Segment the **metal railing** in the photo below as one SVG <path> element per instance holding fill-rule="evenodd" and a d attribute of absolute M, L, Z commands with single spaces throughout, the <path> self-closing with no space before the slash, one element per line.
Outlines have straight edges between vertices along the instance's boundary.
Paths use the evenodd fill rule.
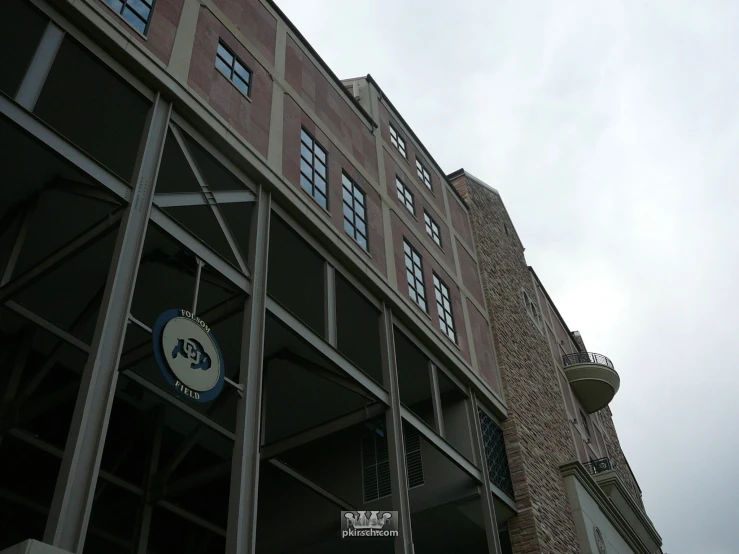
<path fill-rule="evenodd" d="M 592 475 L 600 473 L 613 469 L 609 458 L 605 457 L 588 462 L 583 464 L 586 470 Z"/>
<path fill-rule="evenodd" d="M 563 363 L 564 367 L 578 364 L 589 363 L 597 364 L 606 366 L 614 370 L 613 364 L 609 358 L 600 354 L 587 352 L 579 352 L 573 354 L 563 355 Z"/>

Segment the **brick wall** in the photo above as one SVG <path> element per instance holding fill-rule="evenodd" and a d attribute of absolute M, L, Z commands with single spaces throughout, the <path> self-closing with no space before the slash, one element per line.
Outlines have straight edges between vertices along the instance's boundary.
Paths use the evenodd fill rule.
<path fill-rule="evenodd" d="M 240 134 L 261 154 L 266 157 L 268 148 L 272 92 L 272 80 L 268 72 L 216 17 L 210 10 L 201 6 L 190 67 L 188 84 L 198 93 Z M 247 99 L 215 66 L 216 52 L 220 38 L 253 72 L 252 81 L 251 98 Z"/>
<path fill-rule="evenodd" d="M 522 299 L 521 288 L 533 299 L 536 295 L 520 242 L 504 232 L 502 222 L 513 228 L 500 198 L 494 191 L 471 182 L 462 182 L 458 188 L 470 206 L 470 219 L 481 269 L 483 289 L 494 324 L 498 362 L 509 410 L 509 418 L 503 426 L 519 515 L 508 522 L 514 554 L 548 553 L 552 554 L 579 553 L 579 546 L 572 516 L 559 466 L 577 457 L 547 339 L 527 314 Z"/>

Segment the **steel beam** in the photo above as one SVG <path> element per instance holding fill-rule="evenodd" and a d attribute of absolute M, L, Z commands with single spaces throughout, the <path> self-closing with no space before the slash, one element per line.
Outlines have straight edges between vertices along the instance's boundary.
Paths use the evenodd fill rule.
<path fill-rule="evenodd" d="M 389 390 L 390 407 L 386 411 L 385 416 L 389 454 L 392 504 L 394 510 L 398 511 L 400 536 L 394 540 L 394 548 L 395 554 L 414 554 L 414 548 L 408 487 L 402 415 L 400 410 L 401 406 L 394 338 L 392 311 L 388 305 L 384 305 L 379 320 L 383 378 L 385 387 Z"/>
<path fill-rule="evenodd" d="M 171 105 L 158 94 L 148 116 L 134 172 L 134 197 L 125 211 L 118 234 L 90 354 L 84 369 L 79 393 L 44 535 L 44 542 L 71 552 L 82 552 L 83 548 L 118 375 L 117 369 L 124 340 L 125 331 L 147 227 L 154 189 L 168 124 Z"/>
<path fill-rule="evenodd" d="M 196 474 L 181 479 L 170 484 L 165 485 L 161 492 L 161 500 L 186 491 L 201 486 L 230 473 L 232 462 L 228 460 L 212 466 Z"/>
<path fill-rule="evenodd" d="M 180 517 L 214 533 L 222 537 L 227 537 L 227 533 L 225 529 L 206 520 L 201 517 L 191 513 L 168 501 L 159 501 L 156 505 L 161 507 Z"/>
<path fill-rule="evenodd" d="M 0 95 L 0 112 L 6 120 L 12 123 L 22 132 L 28 134 L 54 153 L 77 168 L 90 177 L 112 191 L 121 198 L 128 201 L 132 192 L 131 188 L 117 176 L 102 166 L 94 159 L 80 150 L 65 138 L 39 120 L 31 113 L 7 97 Z"/>
<path fill-rule="evenodd" d="M 293 353 L 288 350 L 283 350 L 273 355 L 271 359 L 287 361 L 296 366 L 309 371 L 324 379 L 364 397 L 371 401 L 376 399 L 352 379 L 341 374 L 326 368 L 312 361 Z"/>
<path fill-rule="evenodd" d="M 189 148 L 176 125 L 170 125 L 170 130 L 178 144 L 183 154 L 202 190 L 204 198 L 207 204 L 211 209 L 228 243 L 237 262 L 243 273 L 249 276 L 249 271 L 247 265 L 240 248 L 225 218 L 218 207 L 214 195 L 193 156 Z"/>
<path fill-rule="evenodd" d="M 447 377 L 459 388 L 461 393 L 467 396 L 467 386 L 455 375 L 442 369 L 444 365 L 440 363 L 439 359 L 426 347 L 424 343 L 417 339 L 414 333 L 400 321 L 396 317 L 393 320 L 393 325 L 407 337 L 409 341 L 421 351 L 436 367 L 440 371 Z"/>
<path fill-rule="evenodd" d="M 38 45 L 34 55 L 22 81 L 15 98 L 20 105 L 30 111 L 34 108 L 65 34 L 53 21 L 49 21 Z"/>
<path fill-rule="evenodd" d="M 26 239 L 31 220 L 35 211 L 38 196 L 34 195 L 32 200 L 26 207 L 23 214 L 15 241 L 0 281 L 0 289 L 10 281 L 15 270 L 15 267 Z"/>
<path fill-rule="evenodd" d="M 443 438 L 446 436 L 444 424 L 443 410 L 442 406 L 437 368 L 435 364 L 429 360 L 428 364 L 430 381 L 432 389 L 432 398 L 434 419 L 437 433 Z"/>
<path fill-rule="evenodd" d="M 123 214 L 123 210 L 119 208 L 110 214 L 102 218 L 42 260 L 24 273 L 4 284 L 0 288 L 0 303 L 3 303 L 29 286 L 62 263 L 75 256 L 87 247 L 101 239 L 114 229 L 113 225 L 119 221 Z"/>
<path fill-rule="evenodd" d="M 385 404 L 389 404 L 389 395 L 385 390 L 313 331 L 272 298 L 267 298 L 266 303 L 267 310 L 292 331 L 312 346 L 321 354 L 355 381 L 363 388 L 371 394 L 373 398 L 378 400 Z"/>
<path fill-rule="evenodd" d="M 268 462 L 273 466 L 274 466 L 312 490 L 336 505 L 345 511 L 356 511 L 356 508 L 350 504 L 319 485 L 286 464 L 276 459 L 272 459 Z"/>
<path fill-rule="evenodd" d="M 491 491 L 491 485 L 486 463 L 482 433 L 478 413 L 477 401 L 473 391 L 471 394 L 470 401 L 466 403 L 468 412 L 468 417 L 469 421 L 472 426 L 472 441 L 473 455 L 483 469 L 481 473 L 482 481 L 479 486 L 481 499 L 483 516 L 483 522 L 486 534 L 488 545 L 488 551 L 492 554 L 502 554 L 495 510 L 494 502 Z"/>
<path fill-rule="evenodd" d="M 382 415 L 387 408 L 378 402 L 361 409 L 349 413 L 343 416 L 274 442 L 266 444 L 262 447 L 261 460 L 267 460 L 298 447 L 340 431 L 347 428 Z"/>
<path fill-rule="evenodd" d="M 482 482 L 482 473 L 477 467 L 431 429 L 425 422 L 404 406 L 400 406 L 400 411 L 403 419 L 417 429 L 420 433 L 429 443 L 435 447 L 446 457 L 455 464 L 474 480 L 478 482 Z"/>
<path fill-rule="evenodd" d="M 111 204 L 116 205 L 121 205 L 121 198 L 114 194 L 109 190 L 105 188 L 64 178 L 57 178 L 44 188 L 47 190 L 56 190 L 70 194 Z"/>
<path fill-rule="evenodd" d="M 159 193 L 154 195 L 154 204 L 162 208 L 171 207 L 209 205 L 208 201 L 204 193 Z M 211 194 L 217 204 L 244 203 L 255 203 L 256 197 L 251 191 L 243 190 L 235 190 L 233 191 L 212 191 Z"/>
<path fill-rule="evenodd" d="M 216 423 L 203 414 L 167 392 L 154 385 L 139 375 L 130 370 L 124 370 L 122 373 L 128 378 L 174 407 L 182 411 L 202 424 L 210 428 L 224 437 L 234 441 L 234 434 L 224 427 Z"/>
<path fill-rule="evenodd" d="M 85 353 L 90 352 L 90 345 L 79 339 L 70 333 L 54 324 L 22 305 L 14 301 L 5 301 L 4 306 L 9 309 L 61 339 Z"/>
<path fill-rule="evenodd" d="M 37 388 L 60 359 L 66 341 L 60 340 L 53 348 L 40 370 L 35 374 L 15 400 L 13 404 L 16 409 L 20 409 Z M 92 297 L 88 303 L 72 323 L 70 327 L 71 333 L 77 332 L 81 326 L 85 324 L 97 309 L 98 304 L 104 292 L 104 287 L 101 287 Z M 86 344 L 86 352 L 90 350 Z"/>
<path fill-rule="evenodd" d="M 249 292 L 249 283 L 247 277 L 215 253 L 204 243 L 193 235 L 158 207 L 154 205 L 151 209 L 151 219 L 157 226 L 184 246 L 231 282 L 240 290 Z"/>
<path fill-rule="evenodd" d="M 336 286 L 335 268 L 327 262 L 324 262 L 324 301 L 325 323 L 325 334 L 330 345 L 336 348 L 338 343 L 337 326 Z"/>
<path fill-rule="evenodd" d="M 233 451 L 226 548 L 226 554 L 250 554 L 255 551 L 256 537 L 261 436 L 261 414 L 264 347 L 264 336 L 266 324 L 266 310 L 270 219 L 271 215 L 271 195 L 264 187 L 260 187 L 255 211 L 252 217 L 249 250 L 249 266 L 252 276 L 252 293 L 246 302 L 242 334 L 242 345 L 239 381 L 245 388 L 244 396 L 237 403 L 236 438 Z"/>

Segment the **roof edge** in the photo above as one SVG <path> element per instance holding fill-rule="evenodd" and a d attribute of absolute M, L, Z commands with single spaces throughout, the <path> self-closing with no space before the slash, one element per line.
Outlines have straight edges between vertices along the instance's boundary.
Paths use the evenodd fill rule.
<path fill-rule="evenodd" d="M 384 100 L 407 130 L 426 156 L 435 167 L 451 189 L 462 203 L 462 204 L 469 212 L 469 205 L 449 179 L 444 171 L 423 143 L 397 109 L 392 103 L 388 96 L 384 92 L 377 81 L 368 73 L 366 77 L 367 81 L 375 86 L 380 94 L 382 100 Z"/>

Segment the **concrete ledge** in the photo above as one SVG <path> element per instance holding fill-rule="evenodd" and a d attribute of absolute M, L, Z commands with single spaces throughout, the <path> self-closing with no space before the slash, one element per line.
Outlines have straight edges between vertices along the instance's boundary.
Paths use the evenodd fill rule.
<path fill-rule="evenodd" d="M 575 478 L 596 503 L 601 511 L 633 551 L 638 554 L 654 554 L 662 544 L 662 539 L 644 513 L 640 510 L 635 511 L 625 510 L 632 513 L 622 513 L 623 507 L 617 505 L 585 469 L 579 461 L 572 461 L 560 466 L 560 470 L 566 482 L 568 478 Z M 652 548 L 642 539 L 644 530 L 648 533 L 648 542 L 656 543 L 656 548 Z M 614 472 L 608 473 L 614 473 L 615 478 L 628 497 L 628 493 Z M 574 510 L 577 506 L 570 506 Z M 635 528 L 643 526 L 643 529 Z M 636 527 L 633 523 L 637 523 Z"/>
<path fill-rule="evenodd" d="M 1 551 L 0 554 L 72 554 L 67 551 L 33 539 L 29 539 L 27 540 Z"/>

